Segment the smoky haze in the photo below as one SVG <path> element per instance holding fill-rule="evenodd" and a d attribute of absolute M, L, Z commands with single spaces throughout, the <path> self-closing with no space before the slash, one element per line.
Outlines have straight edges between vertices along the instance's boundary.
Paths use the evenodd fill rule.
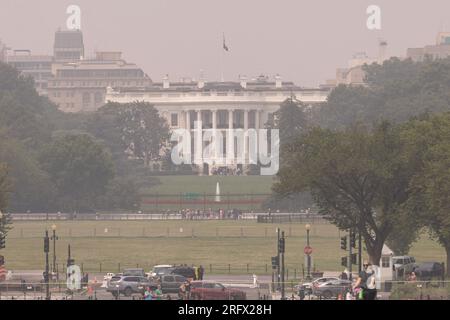
<path fill-rule="evenodd" d="M 224 55 L 224 80 L 236 80 L 241 73 L 251 77 L 264 74 L 272 76 L 278 73 L 286 80 L 291 80 L 302 86 L 315 86 L 334 76 L 337 67 L 345 67 L 349 58 L 356 52 L 366 52 L 370 56 L 377 56 L 378 38 L 388 40 L 388 55 L 404 56 L 408 47 L 418 47 L 434 43 L 437 31 L 450 30 L 450 2 L 446 0 L 416 1 L 404 0 L 316 0 L 312 1 L 286 0 L 269 1 L 265 0 L 130 0 L 126 1 L 84 0 L 42 0 L 38 1 L 20 0 L 0 0 L 0 39 L 13 49 L 31 49 L 33 53 L 52 54 L 54 32 L 59 28 L 65 28 L 67 18 L 66 9 L 71 3 L 80 6 L 82 11 L 82 30 L 84 34 L 87 57 L 98 51 L 122 51 L 126 60 L 138 64 L 153 80 L 158 81 L 167 73 L 173 81 L 183 77 L 197 77 L 203 69 L 207 80 L 219 80 L 221 72 L 222 34 L 225 33 L 230 52 Z M 380 6 L 382 11 L 382 31 L 371 31 L 366 28 L 366 8 L 372 4 Z"/>

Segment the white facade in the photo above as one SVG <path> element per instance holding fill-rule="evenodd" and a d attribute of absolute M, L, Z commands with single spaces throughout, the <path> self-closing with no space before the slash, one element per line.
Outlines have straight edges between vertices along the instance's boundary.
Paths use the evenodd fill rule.
<path fill-rule="evenodd" d="M 278 110 L 282 102 L 293 96 L 307 105 L 312 106 L 326 101 L 329 93 L 329 89 L 309 89 L 298 87 L 290 82 L 284 84 L 277 75 L 275 81 L 269 82 L 265 76 L 248 82 L 243 76 L 240 82 L 219 82 L 207 83 L 202 80 L 198 82 L 181 82 L 171 84 L 166 77 L 163 83 L 155 83 L 150 87 L 143 90 L 111 89 L 107 92 L 106 101 L 121 103 L 140 102 L 147 102 L 153 105 L 168 122 L 172 129 L 181 129 L 194 130 L 195 121 L 201 121 L 204 129 L 216 129 L 222 131 L 226 137 L 229 131 L 235 129 L 241 129 L 245 132 L 249 129 L 263 129 L 271 114 Z M 220 159 L 212 157 L 211 161 L 204 161 L 211 167 L 220 166 Z M 227 150 L 235 150 L 234 141 L 230 140 L 225 143 Z M 196 160 L 203 155 L 201 151 L 195 155 Z M 246 154 L 248 154 L 248 142 L 244 144 Z M 234 158 L 227 151 L 227 159 Z M 211 172 L 211 168 L 206 170 L 200 167 L 200 171 L 207 171 Z M 231 167 L 237 166 L 231 160 Z M 230 164 L 228 160 L 226 165 L 230 168 Z"/>

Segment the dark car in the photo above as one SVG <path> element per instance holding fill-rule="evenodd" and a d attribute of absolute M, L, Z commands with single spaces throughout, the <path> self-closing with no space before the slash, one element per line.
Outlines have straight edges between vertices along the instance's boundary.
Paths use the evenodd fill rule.
<path fill-rule="evenodd" d="M 190 296 L 192 300 L 246 300 L 246 293 L 241 290 L 234 289 L 225 287 L 221 284 L 216 282 L 195 281 L 191 282 Z"/>
<path fill-rule="evenodd" d="M 169 293 L 178 293 L 181 285 L 186 282 L 187 279 L 183 276 L 179 275 L 164 275 L 160 277 L 160 281 L 161 289 L 164 294 Z"/>
<path fill-rule="evenodd" d="M 176 275 L 180 275 L 188 279 L 197 280 L 196 277 L 195 270 L 193 267 L 183 266 L 177 266 L 179 267 L 174 267 L 171 269 L 170 274 Z"/>
<path fill-rule="evenodd" d="M 433 278 L 442 277 L 444 273 L 444 270 L 442 264 L 438 262 L 423 262 L 425 263 L 420 263 L 415 269 L 414 271 L 418 279 L 423 280 L 430 280 Z"/>

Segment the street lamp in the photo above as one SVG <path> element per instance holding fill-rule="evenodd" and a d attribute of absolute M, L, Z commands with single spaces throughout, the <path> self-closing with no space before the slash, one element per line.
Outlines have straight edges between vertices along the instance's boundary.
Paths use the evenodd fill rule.
<path fill-rule="evenodd" d="M 49 250 L 49 244 L 50 240 L 48 234 L 48 230 L 45 231 L 44 244 L 44 249 L 46 265 L 45 266 L 44 279 L 46 287 L 46 300 L 51 300 L 49 286 L 49 262 L 48 258 Z"/>
<path fill-rule="evenodd" d="M 56 235 L 56 231 L 57 227 L 54 223 L 51 227 L 52 229 L 52 233 L 53 233 L 51 238 L 49 239 L 53 240 L 53 260 L 52 271 L 53 273 L 58 273 L 57 272 L 56 267 L 56 240 L 60 240 L 59 239 Z M 57 280 L 59 280 L 58 277 L 59 279 L 58 274 L 57 275 Z"/>
<path fill-rule="evenodd" d="M 307 254 L 307 280 L 310 280 L 311 278 L 311 259 L 310 254 Z M 310 234 L 311 226 L 310 224 L 306 224 L 305 228 L 307 233 L 307 246 L 309 249 L 310 245 Z"/>

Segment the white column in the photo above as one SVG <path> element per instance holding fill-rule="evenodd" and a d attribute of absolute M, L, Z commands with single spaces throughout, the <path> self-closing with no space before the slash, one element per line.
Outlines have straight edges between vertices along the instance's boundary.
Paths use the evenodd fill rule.
<path fill-rule="evenodd" d="M 186 111 L 185 112 L 185 129 L 190 130 L 191 130 L 190 121 L 190 111 L 188 110 Z"/>
<path fill-rule="evenodd" d="M 261 111 L 257 110 L 255 112 L 255 129 L 258 130 L 260 129 L 260 112 Z"/>
<path fill-rule="evenodd" d="M 248 131 L 249 127 L 249 111 L 250 110 L 246 109 L 244 111 L 244 160 L 246 165 L 248 162 L 249 143 Z"/>
<path fill-rule="evenodd" d="M 219 137 L 217 130 L 217 110 L 212 110 L 212 126 L 213 132 L 211 141 L 212 145 L 212 153 L 213 161 L 217 162 L 217 159 L 219 155 L 219 143 L 218 139 Z M 221 141 L 220 141 L 221 144 L 223 142 Z"/>
<path fill-rule="evenodd" d="M 234 160 L 235 156 L 234 151 L 234 136 L 233 132 L 234 127 L 233 110 L 229 110 L 229 123 L 227 139 L 227 164 L 234 164 Z"/>
<path fill-rule="evenodd" d="M 196 162 L 197 165 L 201 166 L 201 170 L 203 170 L 203 137 L 202 114 L 201 110 L 196 110 L 197 114 L 197 120 L 195 126 L 195 135 L 196 145 L 195 143 L 196 152 L 195 156 Z"/>
<path fill-rule="evenodd" d="M 183 113 L 185 113 L 185 129 L 189 132 L 189 136 L 187 137 L 182 138 L 185 139 L 189 139 L 189 141 L 186 141 L 185 147 L 188 149 L 185 152 L 186 156 L 189 160 L 189 163 L 192 163 L 192 147 L 191 145 L 192 141 L 191 137 L 192 132 L 191 129 L 190 114 L 190 110 L 187 110 Z"/>

